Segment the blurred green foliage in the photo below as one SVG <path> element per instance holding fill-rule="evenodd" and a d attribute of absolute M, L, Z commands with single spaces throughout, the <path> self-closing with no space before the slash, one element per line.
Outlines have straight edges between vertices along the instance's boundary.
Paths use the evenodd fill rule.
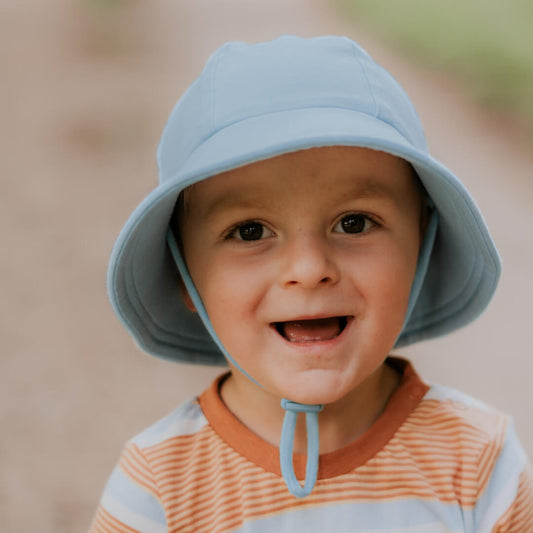
<path fill-rule="evenodd" d="M 82 22 L 81 29 L 78 41 L 83 50 L 94 57 L 107 58 L 125 57 L 139 50 L 139 43 L 142 33 L 142 28 L 135 20 L 135 7 L 138 6 L 139 0 L 77 0 L 76 6 Z"/>
<path fill-rule="evenodd" d="M 401 48 L 411 56 L 432 67 L 459 75 L 466 81 L 474 96 L 484 104 L 500 111 L 511 113 L 533 131 L 533 1 L 526 0 L 421 0 L 337 0 L 341 7 L 353 21 L 370 28 L 387 42 Z"/>
<path fill-rule="evenodd" d="M 110 9 L 123 7 L 130 4 L 135 0 L 81 0 L 87 7 L 95 9 Z"/>

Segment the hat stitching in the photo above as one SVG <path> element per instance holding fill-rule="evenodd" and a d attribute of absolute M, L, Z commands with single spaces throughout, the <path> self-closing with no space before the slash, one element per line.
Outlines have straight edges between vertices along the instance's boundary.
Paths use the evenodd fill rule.
<path fill-rule="evenodd" d="M 352 43 L 352 52 L 355 60 L 359 66 L 362 72 L 368 88 L 368 90 L 372 98 L 374 105 L 374 111 L 371 116 L 377 117 L 379 112 L 378 104 L 371 86 L 366 69 L 363 63 L 360 59 L 356 54 L 357 50 L 355 45 L 356 44 Z"/>
<path fill-rule="evenodd" d="M 217 131 L 215 118 L 216 114 L 216 81 L 218 70 L 223 58 L 227 53 L 229 46 L 229 44 L 220 48 L 220 53 L 216 57 L 216 62 L 210 74 L 211 94 L 210 111 L 210 115 L 211 131 Z M 206 139 L 205 137 L 199 144 L 198 146 L 202 144 Z"/>

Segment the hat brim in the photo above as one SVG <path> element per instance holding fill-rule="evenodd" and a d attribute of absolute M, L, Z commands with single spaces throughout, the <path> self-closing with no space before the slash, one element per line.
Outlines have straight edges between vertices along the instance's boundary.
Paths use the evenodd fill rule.
<path fill-rule="evenodd" d="M 469 323 L 481 313 L 493 295 L 500 273 L 499 257 L 479 210 L 465 188 L 450 171 L 431 157 L 425 149 L 418 148 L 400 132 L 387 123 L 371 115 L 345 109 L 320 107 L 291 110 L 257 116 L 229 125 L 203 141 L 189 156 L 177 174 L 168 178 L 148 195 L 132 214 L 119 236 L 112 253 L 108 274 L 108 291 L 115 311 L 141 348 L 150 353 L 173 360 L 214 365 L 226 364 L 223 356 L 196 314 L 188 310 L 183 303 L 177 270 L 166 245 L 167 228 L 179 194 L 186 186 L 222 172 L 281 154 L 314 147 L 339 145 L 364 147 L 386 152 L 402 158 L 411 163 L 438 210 L 439 226 L 426 277 L 411 316 L 396 345 L 406 345 L 416 341 L 441 335 Z"/>

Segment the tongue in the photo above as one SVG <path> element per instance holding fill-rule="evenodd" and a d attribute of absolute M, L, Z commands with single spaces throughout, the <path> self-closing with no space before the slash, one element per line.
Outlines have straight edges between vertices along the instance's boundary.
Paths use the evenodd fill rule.
<path fill-rule="evenodd" d="M 300 321 L 286 322 L 282 323 L 282 333 L 290 342 L 309 342 L 329 340 L 340 334 L 341 328 L 339 318 L 334 317 L 332 318 Z"/>

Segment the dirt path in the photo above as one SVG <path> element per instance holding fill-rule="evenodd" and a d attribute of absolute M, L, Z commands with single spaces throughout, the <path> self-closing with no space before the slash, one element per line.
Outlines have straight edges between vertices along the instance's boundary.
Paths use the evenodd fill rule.
<path fill-rule="evenodd" d="M 505 261 L 505 276 L 491 310 L 472 327 L 442 340 L 409 349 L 428 378 L 457 386 L 512 413 L 529 453 L 533 456 L 533 432 L 528 419 L 533 360 L 528 354 L 533 262 L 531 156 L 503 124 L 475 110 L 446 79 L 415 68 L 369 37 L 344 24 L 322 0 L 194 0 L 137 2 L 99 17 L 76 8 L 83 1 L 9 2 L 0 7 L 3 47 L 2 114 L 1 237 L 3 245 L 1 323 L 4 352 L 1 362 L 0 414 L 3 431 L 1 442 L 0 529 L 4 531 L 85 532 L 105 481 L 125 440 L 210 382 L 216 371 L 200 368 L 184 368 L 151 358 L 137 351 L 109 308 L 105 291 L 105 272 L 110 249 L 126 217 L 156 181 L 155 150 L 164 122 L 177 97 L 197 74 L 212 50 L 228 39 L 258 41 L 288 32 L 309 36 L 325 33 L 345 33 L 358 40 L 399 78 L 419 107 L 433 151 L 463 178 L 483 208 Z"/>

